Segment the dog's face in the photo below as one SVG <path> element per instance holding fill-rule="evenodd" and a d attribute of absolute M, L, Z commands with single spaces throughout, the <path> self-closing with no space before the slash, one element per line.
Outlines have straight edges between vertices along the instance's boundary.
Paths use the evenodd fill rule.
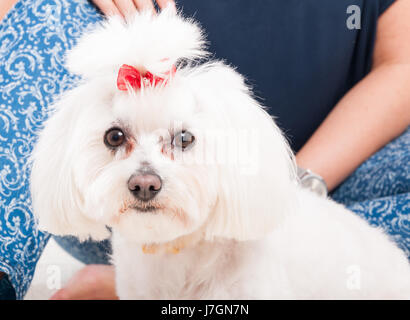
<path fill-rule="evenodd" d="M 117 92 L 108 102 L 95 105 L 95 117 L 85 113 L 78 121 L 84 123 L 79 133 L 82 137 L 78 139 L 79 149 L 77 156 L 73 158 L 74 176 L 84 198 L 84 211 L 94 219 L 116 228 L 127 238 L 145 242 L 150 241 L 167 241 L 198 229 L 204 222 L 217 202 L 218 167 L 212 158 L 207 165 L 202 157 L 205 152 L 212 157 L 215 152 L 206 145 L 206 137 L 215 125 L 210 122 L 214 117 L 211 111 L 204 108 L 196 101 L 193 93 L 183 79 L 175 78 L 167 87 L 160 89 L 154 88 L 132 94 Z"/>
<path fill-rule="evenodd" d="M 272 120 L 251 97 L 240 75 L 220 62 L 206 65 L 180 68 L 166 84 L 122 91 L 117 88 L 115 79 L 111 73 L 101 76 L 86 74 L 87 80 L 56 103 L 56 111 L 47 122 L 33 154 L 32 189 L 34 212 L 39 217 L 40 227 L 55 234 L 72 234 L 82 237 L 91 236 L 99 240 L 107 236 L 106 226 L 113 227 L 128 240 L 142 243 L 167 242 L 201 229 L 205 238 L 222 237 L 241 239 L 255 238 L 270 230 L 286 212 L 292 201 L 293 167 L 286 143 Z M 192 24 L 177 16 L 165 17 L 163 13 L 159 18 L 148 18 L 150 26 L 162 18 L 162 29 L 173 21 L 184 24 L 186 29 L 198 33 L 191 52 L 200 52 L 199 32 Z M 134 63 L 150 70 L 157 68 L 154 54 L 149 56 L 152 61 Z M 189 58 L 182 53 L 173 58 L 170 50 L 166 56 L 170 63 Z M 72 58 L 73 69 L 81 69 L 82 63 L 79 58 Z M 98 31 L 104 39 L 111 29 L 109 25 Z M 136 17 L 136 25 L 142 20 L 148 16 Z M 123 34 L 133 27 L 123 26 Z M 106 61 L 117 59 L 114 55 Z M 71 56 L 79 55 L 75 50 Z"/>

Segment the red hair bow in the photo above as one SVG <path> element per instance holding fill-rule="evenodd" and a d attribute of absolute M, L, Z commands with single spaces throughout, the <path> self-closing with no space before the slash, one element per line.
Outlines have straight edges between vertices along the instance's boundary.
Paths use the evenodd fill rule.
<path fill-rule="evenodd" d="M 118 89 L 122 91 L 127 91 L 129 86 L 137 90 L 144 86 L 155 86 L 162 83 L 166 84 L 170 75 L 175 75 L 176 69 L 174 65 L 171 70 L 166 73 L 168 78 L 162 78 L 154 75 L 148 71 L 144 73 L 141 72 L 137 69 L 131 66 L 125 64 L 121 66 L 121 67 L 118 73 L 117 84 Z"/>

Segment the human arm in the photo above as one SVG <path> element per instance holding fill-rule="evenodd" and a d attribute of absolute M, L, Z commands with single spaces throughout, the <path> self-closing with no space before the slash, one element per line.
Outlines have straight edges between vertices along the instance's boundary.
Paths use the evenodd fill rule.
<path fill-rule="evenodd" d="M 298 153 L 296 159 L 299 166 L 310 169 L 324 178 L 330 191 L 338 185 L 347 177 L 363 162 L 377 150 L 402 133 L 410 123 L 410 2 L 405 0 L 397 0 L 379 19 L 372 71 L 343 97 L 308 141 Z"/>

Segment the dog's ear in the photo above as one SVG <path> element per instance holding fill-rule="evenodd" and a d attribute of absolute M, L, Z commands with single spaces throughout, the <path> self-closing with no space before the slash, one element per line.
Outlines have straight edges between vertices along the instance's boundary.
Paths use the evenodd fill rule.
<path fill-rule="evenodd" d="M 33 151 L 31 158 L 32 167 L 31 172 L 30 188 L 34 215 L 37 219 L 39 229 L 58 235 L 74 235 L 84 240 L 90 237 L 96 240 L 106 239 L 110 234 L 105 225 L 90 218 L 83 212 L 84 202 L 81 191 L 76 181 L 73 168 L 79 153 L 78 149 L 82 138 L 78 122 L 84 107 L 81 100 L 84 88 L 79 87 L 68 93 L 50 109 L 53 114 L 45 123 L 45 127 L 41 132 L 37 143 Z"/>
<path fill-rule="evenodd" d="M 245 240 L 256 239 L 273 230 L 292 209 L 295 202 L 296 174 L 296 167 L 293 155 L 287 142 L 279 129 L 269 114 L 264 110 L 252 96 L 242 77 L 231 68 L 220 63 L 212 63 L 194 72 L 192 82 L 198 102 L 205 108 L 216 113 L 213 117 L 218 128 L 237 136 L 233 139 L 228 139 L 226 147 L 218 151 L 232 149 L 232 144 L 236 144 L 235 155 L 229 160 L 217 165 L 219 172 L 218 191 L 218 199 L 206 227 L 206 235 L 208 239 L 216 237 L 231 238 L 239 240 Z"/>
<path fill-rule="evenodd" d="M 208 55 L 204 49 L 205 41 L 200 27 L 191 19 L 185 19 L 172 8 L 173 7 L 163 9 L 159 15 L 146 11 L 139 12 L 127 21 L 115 16 L 95 26 L 91 26 L 80 39 L 78 43 L 67 55 L 67 67 L 73 73 L 89 78 L 112 74 L 116 75 L 120 67 L 124 64 L 147 70 L 156 75 L 160 75 L 170 70 L 179 60 L 194 60 Z"/>

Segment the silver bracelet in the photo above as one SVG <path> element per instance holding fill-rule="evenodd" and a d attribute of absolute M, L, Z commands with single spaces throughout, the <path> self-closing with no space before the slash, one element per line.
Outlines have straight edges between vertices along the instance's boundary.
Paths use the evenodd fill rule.
<path fill-rule="evenodd" d="M 326 197 L 328 193 L 328 191 L 326 183 L 323 178 L 319 175 L 312 172 L 311 170 L 298 167 L 298 171 L 297 172 L 298 176 L 301 186 L 319 195 L 319 196 Z"/>

